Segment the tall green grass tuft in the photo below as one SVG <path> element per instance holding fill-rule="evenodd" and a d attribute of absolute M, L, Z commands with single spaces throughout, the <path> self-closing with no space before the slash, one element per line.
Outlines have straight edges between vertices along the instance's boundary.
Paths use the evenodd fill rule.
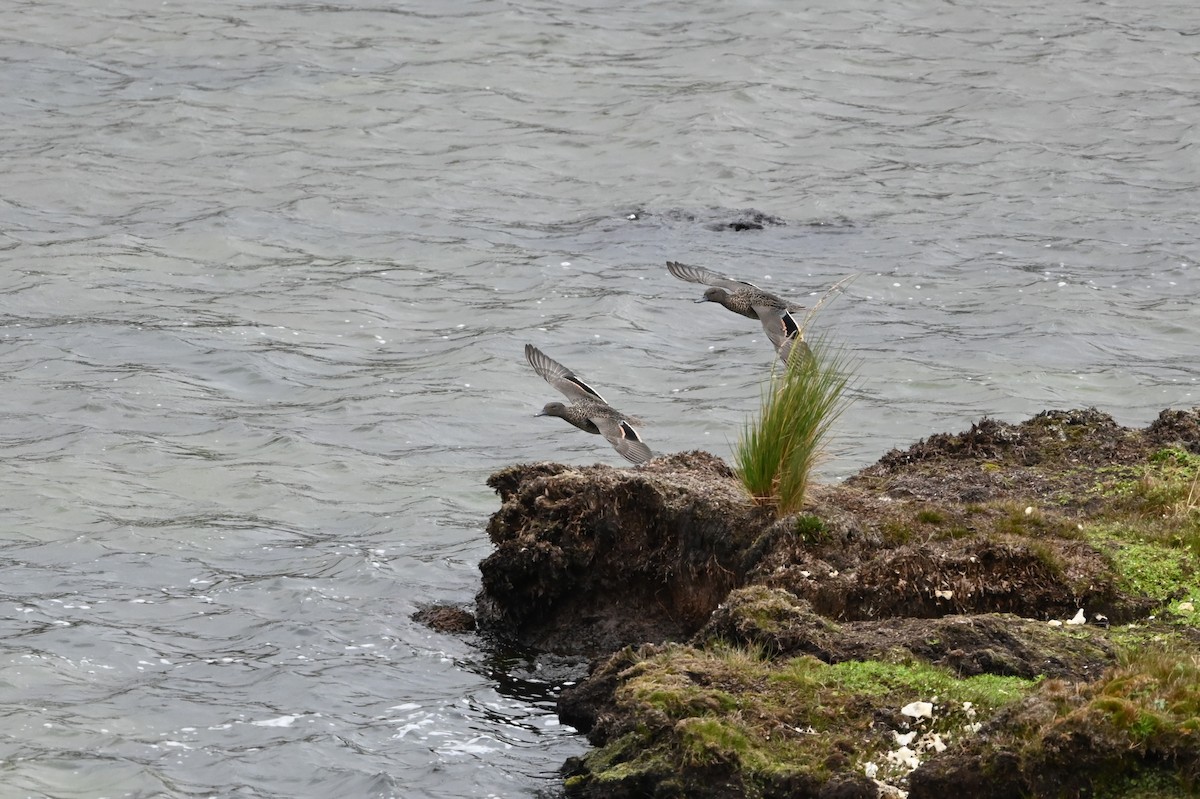
<path fill-rule="evenodd" d="M 747 420 L 736 448 L 736 471 L 747 491 L 758 504 L 774 505 L 779 516 L 797 512 L 802 508 L 813 470 L 823 455 L 823 446 L 832 425 L 850 402 L 845 394 L 850 377 L 850 363 L 841 350 L 831 351 L 818 339 L 810 347 L 794 346 L 788 363 L 778 365 L 763 392 L 759 417 Z"/>

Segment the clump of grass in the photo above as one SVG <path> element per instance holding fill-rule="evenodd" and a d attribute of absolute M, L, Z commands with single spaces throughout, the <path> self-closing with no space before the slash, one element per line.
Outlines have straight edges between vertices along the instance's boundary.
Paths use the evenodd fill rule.
<path fill-rule="evenodd" d="M 941 512 L 935 509 L 920 509 L 916 515 L 916 520 L 921 523 L 933 525 L 939 525 L 945 521 L 945 515 Z"/>
<path fill-rule="evenodd" d="M 831 537 L 824 523 L 819 517 L 810 515 L 796 517 L 795 528 L 795 533 L 804 543 L 815 544 L 826 542 Z"/>
<path fill-rule="evenodd" d="M 757 503 L 775 506 L 780 515 L 798 512 L 803 505 L 813 470 L 823 455 L 823 446 L 832 425 L 849 404 L 845 394 L 850 375 L 847 358 L 840 352 L 830 353 L 820 340 L 809 347 L 794 347 L 788 362 L 774 371 L 764 392 L 758 418 L 747 421 L 735 452 L 736 471 L 747 491 Z"/>
<path fill-rule="evenodd" d="M 913 540 L 914 533 L 912 528 L 907 522 L 896 520 L 890 520 L 882 523 L 880 530 L 884 543 L 891 546 L 901 546 L 908 543 Z"/>

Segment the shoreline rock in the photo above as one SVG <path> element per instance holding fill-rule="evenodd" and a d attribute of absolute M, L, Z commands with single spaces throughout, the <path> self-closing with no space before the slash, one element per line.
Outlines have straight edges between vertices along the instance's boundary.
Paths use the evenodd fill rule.
<path fill-rule="evenodd" d="M 481 631 L 537 650 L 594 657 L 590 677 L 560 693 L 559 713 L 597 748 L 563 767 L 570 797 L 933 797 L 946 793 L 977 796 L 1119 795 L 1153 784 L 1153 795 L 1182 796 L 1199 780 L 1200 712 L 1200 491 L 1200 409 L 1164 411 L 1145 430 L 1124 429 L 1098 410 L 1046 411 L 1016 426 L 985 418 L 958 435 L 941 434 L 888 454 L 842 484 L 815 487 L 803 514 L 776 520 L 771 509 L 750 504 L 727 464 L 701 451 L 659 458 L 635 470 L 528 463 L 503 470 L 488 480 L 503 502 L 487 528 L 497 550 L 484 561 L 475 614 Z M 1172 668 L 1196 675 L 1196 689 L 1171 687 Z"/>
<path fill-rule="evenodd" d="M 769 510 L 748 506 L 728 466 L 708 453 L 690 452 L 657 459 L 635 470 L 598 466 L 575 468 L 549 463 L 512 466 L 493 475 L 487 483 L 500 494 L 502 505 L 486 528 L 497 550 L 481 563 L 482 588 L 477 598 L 477 619 L 482 628 L 528 647 L 563 654 L 598 655 L 629 644 L 684 639 L 701 627 L 730 590 L 741 583 L 753 561 L 754 541 L 771 520 Z"/>

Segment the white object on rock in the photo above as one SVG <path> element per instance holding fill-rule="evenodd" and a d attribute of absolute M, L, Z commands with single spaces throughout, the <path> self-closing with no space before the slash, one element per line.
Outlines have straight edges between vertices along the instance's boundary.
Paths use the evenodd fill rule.
<path fill-rule="evenodd" d="M 864 765 L 864 770 L 865 776 L 869 779 L 874 779 L 878 773 L 878 765 L 873 762 L 869 762 Z"/>
<path fill-rule="evenodd" d="M 1048 625 L 1054 627 L 1059 627 L 1063 626 L 1063 622 L 1061 620 L 1053 619 L 1048 621 Z"/>
<path fill-rule="evenodd" d="M 878 780 L 874 780 L 879 792 L 880 799 L 907 799 L 908 792 L 887 783 Z"/>
<path fill-rule="evenodd" d="M 901 709 L 902 714 L 910 717 L 917 718 L 923 717 L 932 718 L 933 705 L 929 702 L 917 701 L 909 704 Z"/>
<path fill-rule="evenodd" d="M 915 769 L 920 765 L 920 761 L 915 752 L 914 752 L 906 746 L 903 746 L 898 749 L 887 753 L 886 757 L 892 762 L 910 771 Z"/>
<path fill-rule="evenodd" d="M 908 746 L 913 740 L 917 734 L 915 730 L 905 734 L 903 734 L 894 731 L 893 733 L 896 743 L 900 746 Z"/>
<path fill-rule="evenodd" d="M 1076 615 L 1065 623 L 1069 625 L 1081 625 L 1086 623 L 1086 616 L 1083 609 L 1079 609 Z"/>
<path fill-rule="evenodd" d="M 947 746 L 943 741 L 940 735 L 936 733 L 929 733 L 918 742 L 919 747 L 927 751 L 931 749 L 936 752 L 940 753 L 946 750 Z"/>

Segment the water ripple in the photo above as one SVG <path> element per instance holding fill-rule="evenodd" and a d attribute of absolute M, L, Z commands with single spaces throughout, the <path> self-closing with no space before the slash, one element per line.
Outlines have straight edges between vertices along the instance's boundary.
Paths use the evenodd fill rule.
<path fill-rule="evenodd" d="M 673 2 L 622 7 L 537 0 L 515 6 L 464 0 L 430 6 L 360 2 L 258 5 L 212 0 L 181 6 L 50 2 L 0 9 L 6 90 L 0 98 L 0 228 L 0 440 L 6 454 L 0 499 L 8 520 L 0 604 L 0 710 L 9 790 L 34 796 L 165 795 L 524 797 L 556 785 L 555 768 L 584 744 L 552 714 L 554 691 L 571 673 L 423 629 L 408 619 L 420 602 L 470 602 L 489 545 L 482 529 L 496 502 L 486 475 L 515 461 L 613 462 L 603 442 L 533 413 L 554 395 L 520 357 L 525 342 L 544 347 L 639 417 L 654 449 L 730 451 L 774 357 L 757 324 L 706 304 L 662 267 L 669 258 L 694 262 L 757 282 L 804 304 L 850 273 L 859 277 L 813 324 L 858 359 L 858 382 L 822 475 L 832 480 L 913 439 L 994 415 L 1014 421 L 1048 407 L 1095 405 L 1127 424 L 1145 424 L 1163 407 L 1200 405 L 1194 200 L 1199 188 L 1194 46 L 1200 12 L 1180 0 L 1143 7 L 1085 4 L 843 4 L 833 9 Z M 754 208 L 771 222 L 745 230 Z"/>

